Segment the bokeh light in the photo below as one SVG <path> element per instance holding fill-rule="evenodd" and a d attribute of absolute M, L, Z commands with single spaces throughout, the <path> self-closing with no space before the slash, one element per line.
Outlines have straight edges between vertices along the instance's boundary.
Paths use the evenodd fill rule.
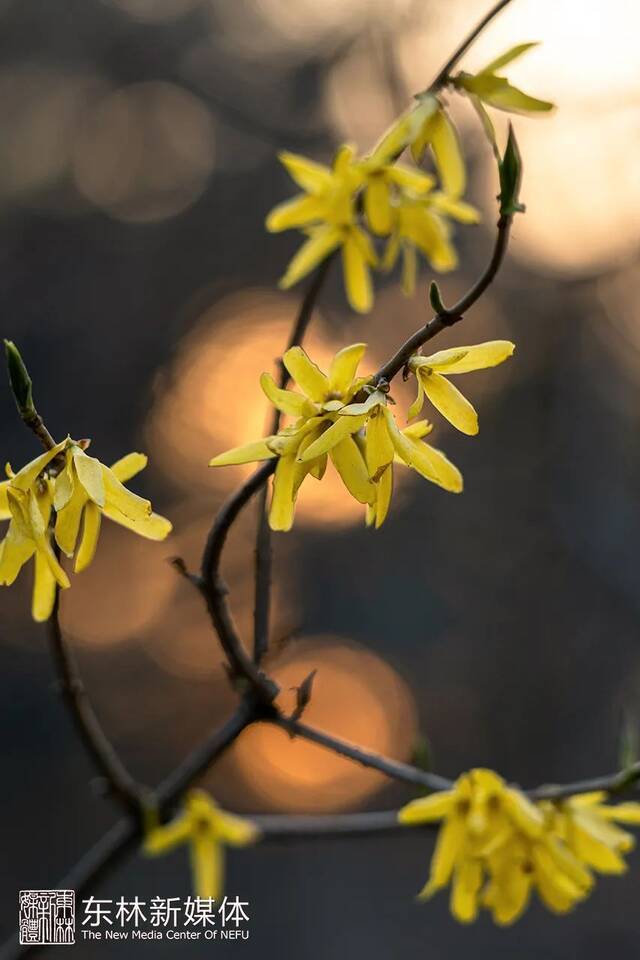
<path fill-rule="evenodd" d="M 212 116 L 203 102 L 185 89 L 168 82 L 144 82 L 123 87 L 99 101 L 86 117 L 74 147 L 73 167 L 76 186 L 80 193 L 98 207 L 117 219 L 135 222 L 158 221 L 177 214 L 188 208 L 203 192 L 215 163 L 215 136 Z"/>
<path fill-rule="evenodd" d="M 392 757 L 406 759 L 415 741 L 417 727 L 413 698 L 407 686 L 389 664 L 365 649 L 338 638 L 311 638 L 299 643 L 271 669 L 281 688 L 280 703 L 286 713 L 293 709 L 296 694 L 289 688 L 299 685 L 312 670 L 317 669 L 310 703 L 304 715 L 305 722 L 342 738 Z M 326 811 L 339 810 L 360 803 L 387 782 L 383 775 L 361 767 L 314 744 L 290 737 L 280 729 L 265 724 L 250 728 L 234 746 L 232 755 L 234 772 L 243 782 L 257 805 L 292 811 Z"/>

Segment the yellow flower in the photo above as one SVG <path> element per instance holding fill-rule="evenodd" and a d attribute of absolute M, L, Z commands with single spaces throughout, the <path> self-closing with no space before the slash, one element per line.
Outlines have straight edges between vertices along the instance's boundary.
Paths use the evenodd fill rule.
<path fill-rule="evenodd" d="M 430 191 L 434 185 L 433 177 L 397 164 L 379 163 L 372 157 L 359 164 L 365 176 L 363 191 L 364 201 L 364 209 L 368 225 L 373 233 L 383 236 L 391 232 L 395 224 L 394 205 L 405 195 L 418 197 Z"/>
<path fill-rule="evenodd" d="M 258 828 L 250 821 L 222 811 L 206 792 L 195 789 L 186 795 L 184 811 L 176 819 L 164 826 L 157 826 L 149 832 L 144 843 L 144 852 L 150 856 L 162 855 L 183 844 L 189 843 L 195 895 L 203 898 L 219 899 L 223 891 L 224 881 L 224 846 L 246 846 L 256 841 L 260 835 Z"/>
<path fill-rule="evenodd" d="M 326 430 L 336 426 L 339 410 L 350 401 L 366 380 L 355 376 L 366 347 L 365 343 L 357 343 L 338 351 L 331 362 L 328 374 L 323 373 L 301 347 L 293 347 L 284 354 L 283 362 L 290 375 L 304 393 L 279 389 L 269 374 L 264 373 L 260 380 L 263 391 L 274 406 L 284 414 L 295 418 L 292 424 L 283 428 L 278 434 L 232 449 L 212 459 L 208 465 L 215 467 L 266 460 L 278 457 L 274 478 L 269 520 L 272 530 L 288 531 L 293 524 L 296 500 L 301 484 L 309 474 L 319 480 L 323 477 L 327 463 L 327 452 L 301 461 L 301 456 Z M 360 425 L 347 420 L 338 427 L 340 434 L 330 452 L 331 459 L 347 489 L 355 499 L 364 504 L 371 502 L 375 493 L 368 478 L 364 460 L 353 438 Z"/>
<path fill-rule="evenodd" d="M 366 516 L 366 524 L 380 527 L 386 517 L 391 499 L 393 484 L 392 463 L 396 462 L 409 466 L 425 478 L 451 492 L 461 492 L 463 485 L 462 475 L 443 453 L 421 440 L 432 430 L 426 420 L 401 431 L 387 405 L 387 396 L 381 389 L 371 390 L 366 400 L 360 403 L 352 403 L 341 407 L 333 424 L 299 454 L 299 461 L 304 464 L 334 451 L 345 435 L 352 435 L 365 467 L 369 482 L 374 487 L 374 496 L 369 501 Z M 357 435 L 364 430 L 364 436 Z"/>
<path fill-rule="evenodd" d="M 293 525 L 296 500 L 301 484 L 308 475 L 322 480 L 329 457 L 349 493 L 367 508 L 366 523 L 380 526 L 387 513 L 392 491 L 392 464 L 395 460 L 409 466 L 431 481 L 452 492 L 461 492 L 462 475 L 442 452 L 421 441 L 432 429 L 425 421 L 400 430 L 387 406 L 387 397 L 381 390 L 370 390 L 364 403 L 352 403 L 354 396 L 366 387 L 366 378 L 355 377 L 366 346 L 360 342 L 340 350 L 333 359 L 326 375 L 310 359 L 301 347 L 292 348 L 284 354 L 283 362 L 290 375 L 304 393 L 279 389 L 267 373 L 260 378 L 263 391 L 276 408 L 296 420 L 275 435 L 232 449 L 212 459 L 209 465 L 216 467 L 278 458 L 274 478 L 269 520 L 272 529 L 286 531 Z"/>
<path fill-rule="evenodd" d="M 68 588 L 70 584 L 67 576 L 55 556 L 49 527 L 52 510 L 52 481 L 43 472 L 65 447 L 64 441 L 32 461 L 15 474 L 7 467 L 8 480 L 0 484 L 0 519 L 10 519 L 9 528 L 0 545 L 0 585 L 11 585 L 16 579 L 22 567 L 34 556 L 34 584 L 32 598 L 32 614 L 35 620 L 40 622 L 49 618 L 54 604 L 56 583 L 62 588 Z"/>
<path fill-rule="evenodd" d="M 384 136 L 373 152 L 372 158 L 385 161 L 400 155 L 406 147 L 410 147 L 412 155 L 416 163 L 420 163 L 427 147 L 431 149 L 444 192 L 450 197 L 457 198 L 464 193 L 466 182 L 465 166 L 455 128 L 439 100 L 431 94 L 419 96 L 418 103 L 399 118 Z"/>
<path fill-rule="evenodd" d="M 417 250 L 422 253 L 434 269 L 444 273 L 457 267 L 457 254 L 451 242 L 451 229 L 446 217 L 450 217 L 467 224 L 479 222 L 477 209 L 462 201 L 454 200 L 439 192 L 421 196 L 403 195 L 392 211 L 393 230 L 384 254 L 381 265 L 384 270 L 391 270 L 402 253 L 402 290 L 408 297 L 415 291 L 417 268 Z"/>
<path fill-rule="evenodd" d="M 415 374 L 418 387 L 418 394 L 408 413 L 408 420 L 419 414 L 424 403 L 425 394 L 444 417 L 454 426 L 465 434 L 474 435 L 478 433 L 478 418 L 475 409 L 463 395 L 443 374 L 459 374 L 492 367 L 501 363 L 511 356 L 516 348 L 511 341 L 489 341 L 482 344 L 445 349 L 427 357 L 415 356 L 409 360 L 408 367 Z"/>
<path fill-rule="evenodd" d="M 633 836 L 615 826 L 615 822 L 640 826 L 640 803 L 631 802 L 613 806 L 604 804 L 607 796 L 604 792 L 593 792 L 573 796 L 555 803 L 545 802 L 540 804 L 552 832 L 561 839 L 577 858 L 596 871 L 606 874 L 620 874 L 626 872 L 627 866 L 622 855 L 630 852 L 636 843 Z"/>
<path fill-rule="evenodd" d="M 146 538 L 159 541 L 167 537 L 173 527 L 168 520 L 152 512 L 151 503 L 128 490 L 123 484 L 145 468 L 148 459 L 141 453 L 131 453 L 109 467 L 85 453 L 79 445 L 70 440 L 65 453 L 65 465 L 55 479 L 53 502 L 56 512 L 55 537 L 59 547 L 69 557 L 74 555 L 82 521 L 83 531 L 74 566 L 75 572 L 81 572 L 90 564 L 94 556 L 99 535 L 102 515 Z"/>
<path fill-rule="evenodd" d="M 518 919 L 527 908 L 532 892 L 536 891 L 543 904 L 552 912 L 560 914 L 568 912 L 587 896 L 593 886 L 593 879 L 589 871 L 567 847 L 549 832 L 545 832 L 539 837 L 529 837 L 521 832 L 515 832 L 505 844 L 488 856 L 486 866 L 490 879 L 482 895 L 482 905 L 489 909 L 495 922 L 502 926 L 510 925 Z"/>
<path fill-rule="evenodd" d="M 164 539 L 171 530 L 169 521 L 152 513 L 149 501 L 141 499 L 124 488 L 121 482 L 135 475 L 146 465 L 146 457 L 140 454 L 131 454 L 109 468 L 88 456 L 78 444 L 68 438 L 28 464 L 15 474 L 7 467 L 8 480 L 0 484 L 0 519 L 10 519 L 9 527 L 0 547 L 0 585 L 12 585 L 23 566 L 34 556 L 35 568 L 32 613 L 37 622 L 48 619 L 53 609 L 56 585 L 68 589 L 70 583 L 56 556 L 51 529 L 55 510 L 55 540 L 60 549 L 70 557 L 74 552 L 82 520 L 84 520 L 82 537 L 75 564 L 76 573 L 85 568 L 94 555 L 102 514 L 141 535 L 157 540 Z"/>
<path fill-rule="evenodd" d="M 451 910 L 456 919 L 466 923 L 474 920 L 482 903 L 481 897 L 489 856 L 518 835 L 534 840 L 542 836 L 544 821 L 542 814 L 520 791 L 506 785 L 503 779 L 490 770 L 475 769 L 457 779 L 452 789 L 412 801 L 399 811 L 398 820 L 405 825 L 418 825 L 442 820 L 431 865 L 429 880 L 418 896 L 424 900 L 451 883 Z"/>
<path fill-rule="evenodd" d="M 363 173 L 354 162 L 354 151 L 347 145 L 338 150 L 331 169 L 300 156 L 288 153 L 280 153 L 280 158 L 294 181 L 303 189 L 303 193 L 275 207 L 266 218 L 266 228 L 273 233 L 295 227 L 304 230 L 308 239 L 293 257 L 279 285 L 284 289 L 290 288 L 319 264 L 336 249 L 341 248 L 346 293 L 351 306 L 361 313 L 371 309 L 373 298 L 370 270 L 377 260 L 370 238 L 358 225 L 354 198 L 364 179 Z"/>
<path fill-rule="evenodd" d="M 515 46 L 494 60 L 476 75 L 461 72 L 452 81 L 456 88 L 464 91 L 474 98 L 495 108 L 506 112 L 527 114 L 552 110 L 555 104 L 532 97 L 511 85 L 507 79 L 498 75 L 497 71 L 537 45 L 536 43 L 526 43 Z"/>

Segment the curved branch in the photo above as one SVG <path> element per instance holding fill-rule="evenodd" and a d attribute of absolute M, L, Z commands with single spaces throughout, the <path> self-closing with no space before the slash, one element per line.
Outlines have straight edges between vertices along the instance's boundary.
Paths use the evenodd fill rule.
<path fill-rule="evenodd" d="M 428 90 L 433 91 L 446 84 L 452 69 L 456 66 L 458 62 L 485 28 L 512 0 L 500 0 L 485 16 L 462 42 L 450 57 L 435 78 Z"/>
<path fill-rule="evenodd" d="M 133 817 L 139 818 L 148 791 L 134 779 L 125 767 L 106 735 L 92 707 L 74 655 L 62 632 L 59 616 L 60 590 L 56 587 L 54 607 L 47 625 L 50 649 L 58 680 L 58 689 L 66 703 L 71 717 L 81 740 L 100 773 L 108 783 L 109 791 Z"/>

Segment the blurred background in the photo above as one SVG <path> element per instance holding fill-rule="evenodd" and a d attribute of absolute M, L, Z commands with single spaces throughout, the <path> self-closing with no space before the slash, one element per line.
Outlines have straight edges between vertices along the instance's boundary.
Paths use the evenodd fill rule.
<path fill-rule="evenodd" d="M 295 191 L 275 156 L 281 147 L 325 161 L 345 138 L 367 150 L 413 93 L 425 87 L 463 35 L 490 6 L 487 0 L 0 0 L 0 272 L 2 335 L 18 341 L 33 375 L 38 405 L 55 436 L 94 437 L 92 451 L 107 463 L 136 448 L 148 452 L 151 465 L 133 485 L 175 522 L 169 541 L 153 545 L 105 523 L 96 560 L 63 598 L 63 619 L 104 726 L 137 777 L 155 783 L 234 706 L 216 643 L 197 597 L 165 561 L 178 553 L 194 564 L 216 508 L 242 477 L 244 468 L 206 469 L 211 455 L 262 434 L 267 411 L 256 378 L 281 351 L 302 292 L 279 293 L 275 284 L 300 240 L 295 232 L 269 237 L 262 226 L 266 212 Z M 466 494 L 456 498 L 406 473 L 382 531 L 366 531 L 361 510 L 331 477 L 303 486 L 295 531 L 277 536 L 271 668 L 285 691 L 318 668 L 308 722 L 398 758 L 410 759 L 416 742 L 427 737 L 436 770 L 449 776 L 485 764 L 524 786 L 601 774 L 616 769 L 625 716 L 635 723 L 640 687 L 638 544 L 640 537 L 640 210 L 638 33 L 640 8 L 630 0 L 514 0 L 463 61 L 470 72 L 521 40 L 544 43 L 508 71 L 514 83 L 560 107 L 550 119 L 515 119 L 525 167 L 526 216 L 517 218 L 507 265 L 485 299 L 438 346 L 508 337 L 517 342 L 516 358 L 494 371 L 465 376 L 463 387 L 480 411 L 481 437 L 470 441 L 438 419 L 435 440 L 465 472 Z M 186 945 L 191 957 L 242 950 L 245 956 L 408 958 L 512 957 L 601 957 L 604 950 L 633 952 L 638 939 L 638 870 L 627 880 L 602 878 L 589 902 L 560 920 L 535 905 L 513 930 L 496 930 L 485 916 L 469 930 L 449 918 L 445 894 L 423 907 L 412 900 L 427 875 L 432 839 L 416 835 L 261 846 L 229 855 L 228 892 L 250 902 L 250 942 Z M 114 820 L 115 810 L 91 785 L 92 772 L 52 684 L 44 631 L 29 620 L 29 574 L 0 596 L 2 789 L 1 925 L 5 937 L 16 929 L 18 889 L 52 887 Z M 322 812 L 397 807 L 412 796 L 406 788 L 272 729 L 248 731 L 204 781 L 221 803 L 236 811 Z M 396 276 L 378 279 L 375 310 L 363 319 L 350 313 L 334 269 L 307 343 L 321 363 L 346 342 L 367 341 L 370 371 L 426 317 L 426 271 L 416 300 L 403 299 Z M 483 225 L 457 231 L 463 269 L 440 283 L 447 302 L 463 291 L 483 267 L 491 247 L 497 185 L 491 157 L 467 102 L 453 104 L 470 170 L 469 198 L 483 210 Z M 158 861 L 131 860 L 99 888 L 101 897 L 185 896 L 190 886 L 186 851 Z M 253 511 L 248 511 L 232 536 L 224 570 L 245 637 L 251 628 Z M 19 467 L 39 451 L 16 417 L 8 387 L 0 385 L 3 457 Z M 83 957 L 133 956 L 134 945 L 101 943 L 79 947 Z M 176 955 L 178 945 L 159 941 L 154 956 Z"/>

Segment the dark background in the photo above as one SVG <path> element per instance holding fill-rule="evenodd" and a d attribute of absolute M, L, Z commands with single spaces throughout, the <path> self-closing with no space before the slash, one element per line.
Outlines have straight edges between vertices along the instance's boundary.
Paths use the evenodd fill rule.
<path fill-rule="evenodd" d="M 275 155 L 282 147 L 326 160 L 345 137 L 369 148 L 412 92 L 424 87 L 488 3 L 273 0 L 2 0 L 0 7 L 0 286 L 3 335 L 17 340 L 32 372 L 39 407 L 55 436 L 92 437 L 94 453 L 108 463 L 134 448 L 150 453 L 150 467 L 133 485 L 176 523 L 173 541 L 151 546 L 105 524 L 97 561 L 64 598 L 64 619 L 103 724 L 137 777 L 155 783 L 232 708 L 218 650 L 196 599 L 163 560 L 179 552 L 194 563 L 210 517 L 243 472 L 206 470 L 210 455 L 260 434 L 266 413 L 254 384 L 282 347 L 301 292 L 277 294 L 276 283 L 299 240 L 293 232 L 271 238 L 263 229 L 264 215 L 294 191 Z M 466 493 L 454 498 L 416 478 L 405 478 L 383 530 L 372 534 L 335 483 L 304 492 L 294 533 L 277 536 L 273 671 L 287 689 L 317 665 L 319 672 L 309 721 L 405 760 L 420 734 L 429 739 L 437 772 L 450 776 L 482 764 L 525 786 L 587 777 L 616 769 L 622 728 L 636 721 L 640 676 L 638 641 L 639 427 L 638 80 L 632 48 L 639 15 L 631 3 L 515 1 L 464 63 L 471 70 L 521 40 L 540 39 L 545 45 L 509 72 L 526 90 L 559 103 L 554 117 L 515 122 L 525 161 L 526 216 L 517 220 L 509 260 L 487 298 L 438 346 L 510 336 L 518 347 L 506 366 L 457 381 L 479 407 L 482 433 L 472 441 L 437 423 L 436 439 L 465 473 Z M 637 877 L 601 880 L 587 904 L 560 920 L 535 905 L 513 930 L 496 930 L 485 916 L 469 930 L 449 918 L 445 894 L 423 907 L 412 900 L 427 875 L 432 841 L 410 834 L 377 839 L 268 844 L 230 855 L 227 891 L 250 902 L 251 941 L 240 944 L 153 944 L 154 956 L 241 951 L 247 956 L 466 957 L 601 957 L 604 951 L 633 953 L 638 938 Z M 0 599 L 0 734 L 3 754 L 1 895 L 3 935 L 15 930 L 18 889 L 52 887 L 113 820 L 116 812 L 91 784 L 92 773 L 53 687 L 44 629 L 29 620 L 30 573 Z M 249 731 L 205 782 L 222 804 L 239 811 L 323 811 L 397 807 L 411 796 L 408 790 L 271 731 Z M 371 344 L 371 369 L 426 317 L 426 270 L 415 300 L 403 301 L 395 277 L 378 279 L 376 307 L 370 317 L 353 318 L 334 270 L 309 347 L 322 358 L 357 338 Z M 484 226 L 458 230 L 462 269 L 441 283 L 449 301 L 479 273 L 490 249 L 496 187 L 490 157 L 466 104 L 455 105 L 470 169 L 469 197 L 483 209 Z M 187 896 L 189 881 L 186 850 L 161 861 L 131 860 L 99 888 L 102 897 Z M 250 628 L 250 515 L 232 540 L 226 567 L 242 629 Z M 4 455 L 16 468 L 38 453 L 34 440 L 20 425 L 5 385 L 0 406 Z M 76 947 L 82 957 L 133 956 L 137 946 L 105 943 Z"/>

